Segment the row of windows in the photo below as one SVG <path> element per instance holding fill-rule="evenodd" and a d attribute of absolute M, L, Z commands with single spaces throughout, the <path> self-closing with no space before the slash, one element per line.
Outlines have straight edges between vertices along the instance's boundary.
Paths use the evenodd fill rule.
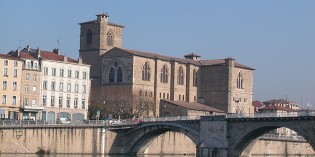
<path fill-rule="evenodd" d="M 56 85 L 57 83 L 53 81 L 51 83 L 50 90 L 52 91 L 56 91 L 57 89 L 57 85 Z M 72 87 L 71 89 L 72 85 L 71 83 L 67 83 L 66 86 L 66 91 L 68 92 L 72 92 Z M 79 84 L 75 83 L 74 86 L 74 91 L 75 93 L 79 93 Z M 61 82 L 59 84 L 59 91 L 62 92 L 64 91 L 64 84 L 65 83 Z M 48 90 L 47 87 L 48 87 L 48 83 L 47 81 L 43 81 L 43 90 Z M 84 93 L 86 93 L 86 86 L 84 83 L 81 87 L 82 93 L 86 94 Z"/>
<path fill-rule="evenodd" d="M 23 66 L 24 64 L 23 68 L 27 69 L 31 69 L 38 70 L 39 68 L 38 63 L 34 61 L 28 61 L 24 60 L 24 62 Z"/>
<path fill-rule="evenodd" d="M 7 81 L 3 81 L 2 84 L 2 89 L 5 90 L 6 90 L 8 86 L 8 82 Z M 12 89 L 13 91 L 17 90 L 17 82 L 13 82 L 12 85 Z"/>
<path fill-rule="evenodd" d="M 2 95 L 2 104 L 7 104 L 7 95 Z M 17 96 L 12 96 L 12 105 L 16 105 L 17 101 Z"/>
<path fill-rule="evenodd" d="M 36 99 L 31 99 L 31 104 L 29 104 L 29 98 L 24 98 L 23 103 L 24 106 L 29 106 L 29 105 L 33 106 L 37 106 L 36 103 Z"/>
<path fill-rule="evenodd" d="M 63 105 L 63 101 L 64 97 L 62 95 L 58 97 L 58 105 L 59 107 L 63 107 L 70 108 L 71 104 L 71 99 L 70 95 L 67 95 L 66 99 L 66 103 L 67 104 Z M 56 103 L 55 99 L 57 98 L 53 95 L 51 95 L 50 98 L 50 104 L 48 104 L 52 107 L 55 107 Z M 79 100 L 76 96 L 73 100 L 73 106 L 74 108 L 78 108 L 79 106 Z M 82 103 L 80 104 L 82 109 L 85 109 L 86 105 L 86 101 L 85 98 L 82 98 L 80 102 Z M 46 106 L 47 104 L 47 95 L 43 95 L 42 100 L 43 106 Z"/>
<path fill-rule="evenodd" d="M 8 77 L 8 68 L 4 68 L 3 71 L 3 76 Z M 18 70 L 17 69 L 13 69 L 13 77 L 17 77 L 18 75 Z"/>
<path fill-rule="evenodd" d="M 26 81 L 29 81 L 30 79 L 30 74 L 28 73 L 26 73 L 25 78 Z M 37 74 L 34 74 L 32 79 L 35 83 L 37 80 Z"/>
<path fill-rule="evenodd" d="M 29 93 L 29 85 L 25 85 L 25 88 L 24 89 L 25 93 Z M 36 93 L 37 90 L 37 86 L 34 85 L 32 88 L 32 92 L 35 93 Z"/>
<path fill-rule="evenodd" d="M 52 68 L 51 71 L 51 76 L 56 76 L 57 74 L 57 70 L 56 68 Z M 65 77 L 64 74 L 64 69 L 59 69 L 59 76 L 61 77 Z M 75 71 L 74 76 L 75 78 L 79 79 L 80 77 L 80 71 Z M 72 78 L 72 70 L 67 70 L 67 76 L 68 78 Z M 82 75 L 82 79 L 87 79 L 87 72 L 83 72 Z M 44 75 L 48 75 L 48 70 L 50 70 L 46 67 L 44 67 Z"/>
<path fill-rule="evenodd" d="M 4 60 L 4 65 L 7 66 L 8 66 L 8 60 Z M 18 62 L 16 61 L 14 61 L 14 66 L 17 67 L 18 66 Z"/>
<path fill-rule="evenodd" d="M 142 66 L 142 80 L 146 81 L 150 81 L 151 73 L 151 71 L 150 66 L 148 62 L 144 62 L 146 63 Z M 164 64 L 161 70 L 160 81 L 162 83 L 168 83 L 168 76 L 169 78 L 168 67 L 165 65 Z M 184 85 L 185 80 L 185 76 L 183 68 L 183 66 L 180 66 L 178 70 L 177 83 L 179 85 Z M 197 72 L 195 68 L 193 71 L 193 86 L 196 87 L 197 87 Z"/>

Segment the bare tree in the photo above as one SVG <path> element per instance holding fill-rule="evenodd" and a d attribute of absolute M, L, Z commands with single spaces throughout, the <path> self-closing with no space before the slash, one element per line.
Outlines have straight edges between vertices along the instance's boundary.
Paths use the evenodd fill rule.
<path fill-rule="evenodd" d="M 150 112 L 151 111 L 153 110 L 154 102 L 154 101 L 152 97 L 135 97 L 134 102 L 133 100 L 132 116 L 134 117 L 149 116 Z"/>
<path fill-rule="evenodd" d="M 145 116 L 145 117 L 149 116 L 150 111 L 152 111 L 154 104 L 153 98 L 151 97 L 141 97 L 130 94 L 132 92 L 121 92 L 124 90 L 116 89 L 111 89 L 109 90 L 103 87 L 101 88 L 95 89 L 91 93 L 90 103 L 89 110 L 89 118 L 91 119 L 95 119 L 97 109 L 101 110 L 100 120 L 101 119 L 109 118 L 108 117 L 108 115 L 112 115 L 112 117 L 116 119 L 121 118 L 129 118 L 140 117 Z"/>

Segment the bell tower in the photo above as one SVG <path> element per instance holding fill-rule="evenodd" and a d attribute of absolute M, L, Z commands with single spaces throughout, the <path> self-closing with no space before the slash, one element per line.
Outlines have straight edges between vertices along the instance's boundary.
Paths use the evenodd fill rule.
<path fill-rule="evenodd" d="M 100 82 L 100 73 L 101 55 L 105 53 L 109 50 L 114 47 L 122 47 L 122 33 L 124 26 L 123 26 L 109 22 L 108 19 L 109 17 L 107 13 L 105 14 L 103 13 L 96 15 L 98 19 L 81 23 L 80 24 L 80 46 L 79 55 L 82 59 L 83 63 L 91 65 L 90 73 L 90 77 L 92 80 L 92 86 L 98 86 Z"/>

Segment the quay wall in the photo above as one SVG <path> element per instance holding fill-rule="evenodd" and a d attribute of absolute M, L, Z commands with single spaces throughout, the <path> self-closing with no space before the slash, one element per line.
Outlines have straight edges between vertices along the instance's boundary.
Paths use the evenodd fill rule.
<path fill-rule="evenodd" d="M 36 153 L 40 149 L 47 151 L 51 153 L 60 153 L 83 154 L 100 154 L 105 151 L 106 147 L 105 146 L 106 142 L 110 145 L 110 141 L 105 141 L 105 137 L 108 137 L 108 140 L 114 139 L 116 134 L 112 132 L 107 132 L 107 136 L 105 136 L 105 129 L 94 127 L 95 128 L 87 127 L 37 127 L 35 128 L 10 128 L 0 129 L 0 152 L 5 154 L 6 153 Z"/>
<path fill-rule="evenodd" d="M 9 153 L 19 153 L 23 154 L 28 153 L 35 153 L 40 149 L 48 151 L 52 154 L 56 153 L 75 154 L 111 154 L 119 152 L 124 152 L 124 147 L 116 140 L 121 141 L 121 138 L 117 132 L 106 130 L 101 127 L 37 127 L 35 128 L 4 128 L 0 129 L 0 153 L 4 154 Z M 195 144 L 185 134 L 170 131 L 165 133 L 150 141 L 144 153 L 145 154 L 181 154 L 194 155 L 196 152 Z M 307 154 L 315 154 L 311 146 L 305 142 L 272 140 L 266 140 L 260 139 L 254 144 L 251 150 L 251 156 L 270 154 L 270 155 L 281 154 L 293 155 L 294 154 L 300 155 Z"/>

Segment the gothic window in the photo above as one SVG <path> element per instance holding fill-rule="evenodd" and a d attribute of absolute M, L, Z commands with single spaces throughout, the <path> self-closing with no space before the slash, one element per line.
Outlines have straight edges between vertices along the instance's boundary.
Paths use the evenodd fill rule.
<path fill-rule="evenodd" d="M 91 29 L 88 29 L 87 34 L 87 43 L 88 45 L 92 44 L 92 33 Z"/>
<path fill-rule="evenodd" d="M 146 81 L 150 81 L 150 66 L 148 62 L 145 62 L 145 63 L 142 68 L 142 80 Z"/>
<path fill-rule="evenodd" d="M 107 45 L 109 46 L 113 46 L 114 45 L 113 34 L 110 30 L 107 34 Z"/>
<path fill-rule="evenodd" d="M 161 71 L 161 83 L 168 83 L 168 69 L 166 65 L 164 65 Z"/>
<path fill-rule="evenodd" d="M 114 68 L 112 67 L 111 66 L 109 73 L 109 82 L 114 82 L 115 74 Z"/>
<path fill-rule="evenodd" d="M 113 62 L 115 63 L 111 65 L 110 68 L 108 75 L 109 77 L 109 82 L 123 82 L 123 71 L 122 66 L 121 68 L 117 62 Z"/>
<path fill-rule="evenodd" d="M 243 86 L 243 77 L 241 72 L 239 72 L 237 78 L 237 88 L 240 89 L 244 89 Z"/>
<path fill-rule="evenodd" d="M 197 72 L 195 68 L 193 71 L 193 87 L 197 87 Z"/>
<path fill-rule="evenodd" d="M 123 75 L 122 70 L 122 69 L 120 66 L 117 71 L 117 82 L 122 82 Z"/>
<path fill-rule="evenodd" d="M 184 85 L 184 71 L 182 66 L 180 66 L 178 70 L 178 75 L 177 84 L 180 85 Z"/>

